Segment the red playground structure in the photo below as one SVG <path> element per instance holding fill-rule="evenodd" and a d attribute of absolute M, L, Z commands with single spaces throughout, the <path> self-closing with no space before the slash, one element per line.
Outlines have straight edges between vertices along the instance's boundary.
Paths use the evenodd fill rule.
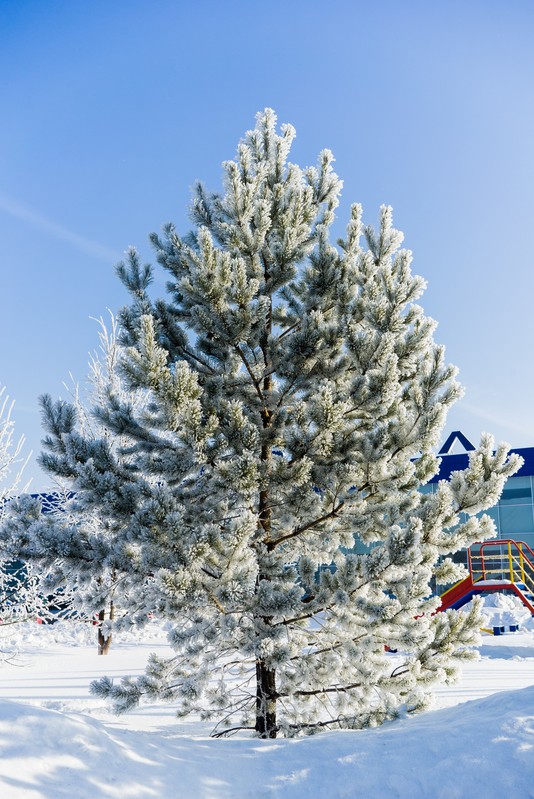
<path fill-rule="evenodd" d="M 439 610 L 456 609 L 467 603 L 476 594 L 495 592 L 515 593 L 534 616 L 534 552 L 526 543 L 516 540 L 498 539 L 472 545 L 468 551 L 468 561 L 469 575 L 441 594 L 441 605 Z"/>

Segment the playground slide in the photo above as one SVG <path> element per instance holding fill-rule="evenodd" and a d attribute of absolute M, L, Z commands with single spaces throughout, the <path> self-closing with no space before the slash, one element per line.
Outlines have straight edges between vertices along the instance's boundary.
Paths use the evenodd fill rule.
<path fill-rule="evenodd" d="M 520 598 L 523 603 L 530 611 L 534 616 L 534 594 L 531 593 L 528 588 L 524 583 L 515 583 L 511 585 L 512 591 Z"/>
<path fill-rule="evenodd" d="M 494 592 L 508 593 L 511 591 L 516 594 L 523 603 L 530 611 L 534 616 L 534 596 L 528 590 L 524 584 L 507 581 L 478 581 L 474 583 L 470 575 L 463 580 L 453 586 L 441 595 L 442 602 L 439 610 L 442 611 L 449 609 L 458 609 L 471 600 L 475 594 Z"/>
<path fill-rule="evenodd" d="M 468 551 L 468 559 L 469 575 L 454 585 L 442 594 L 440 610 L 456 609 L 467 603 L 476 594 L 494 592 L 514 592 L 534 616 L 534 552 L 526 543 L 510 539 L 496 539 L 473 545 Z"/>
<path fill-rule="evenodd" d="M 466 578 L 455 584 L 441 595 L 441 605 L 439 610 L 442 611 L 452 608 L 457 609 L 469 602 L 476 591 L 474 585 L 472 576 L 470 573 Z"/>
<path fill-rule="evenodd" d="M 534 616 L 534 553 L 526 543 L 510 539 L 498 539 L 471 545 L 468 551 L 469 574 L 442 594 L 440 610 L 455 609 L 460 608 L 476 594 L 500 592 L 508 593 L 513 592 L 530 611 Z"/>

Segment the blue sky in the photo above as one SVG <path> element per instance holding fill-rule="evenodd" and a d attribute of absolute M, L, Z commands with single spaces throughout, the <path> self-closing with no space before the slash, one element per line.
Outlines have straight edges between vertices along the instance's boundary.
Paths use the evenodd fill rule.
<path fill-rule="evenodd" d="M 256 112 L 268 106 L 298 130 L 292 158 L 303 166 L 315 162 L 320 149 L 331 148 L 345 186 L 336 231 L 342 233 L 351 201 L 363 203 L 366 222 L 376 222 L 379 204 L 392 204 L 396 226 L 405 232 L 405 245 L 414 251 L 414 270 L 429 281 L 422 305 L 440 324 L 435 338 L 446 345 L 449 360 L 457 365 L 467 395 L 450 414 L 447 431 L 459 428 L 474 441 L 486 430 L 516 446 L 534 446 L 534 381 L 530 355 L 534 338 L 534 250 L 531 243 L 534 226 L 534 5 L 528 0 L 442 2 L 273 0 L 260 4 L 243 1 L 93 0 L 89 3 L 55 0 L 0 0 L 0 379 L 14 399 L 17 428 L 37 456 L 41 434 L 37 396 L 44 392 L 63 397 L 70 373 L 83 382 L 89 354 L 97 346 L 96 318 L 120 307 L 127 298 L 112 269 L 129 245 L 137 246 L 145 260 L 152 258 L 147 235 L 171 220 L 185 233 L 191 186 L 198 177 L 211 189 L 220 188 L 221 162 L 233 156 L 239 139 L 253 125 Z M 46 487 L 48 481 L 32 460 L 28 469 L 35 491 Z"/>

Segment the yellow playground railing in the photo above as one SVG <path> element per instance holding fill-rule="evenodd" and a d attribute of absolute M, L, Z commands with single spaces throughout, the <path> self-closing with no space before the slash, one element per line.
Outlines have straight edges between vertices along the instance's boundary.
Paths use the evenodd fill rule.
<path fill-rule="evenodd" d="M 472 576 L 473 583 L 499 581 L 506 581 L 526 589 L 529 594 L 534 594 L 534 552 L 526 543 L 519 541 L 502 539 L 488 541 L 471 546 L 468 552 L 469 569 Z"/>

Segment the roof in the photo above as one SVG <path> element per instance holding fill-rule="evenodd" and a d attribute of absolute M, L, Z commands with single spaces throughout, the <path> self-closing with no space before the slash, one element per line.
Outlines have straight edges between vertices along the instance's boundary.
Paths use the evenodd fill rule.
<path fill-rule="evenodd" d="M 440 450 L 439 455 L 441 460 L 439 472 L 428 482 L 435 483 L 443 479 L 448 480 L 452 472 L 464 470 L 468 465 L 470 452 L 476 449 L 467 438 L 459 431 L 454 431 L 448 438 Z M 508 452 L 519 454 L 523 459 L 523 464 L 514 476 L 530 476 L 534 475 L 534 447 L 529 447 L 525 448 L 513 448 Z M 455 441 L 459 441 L 466 451 L 458 454 L 449 454 L 449 451 Z"/>

